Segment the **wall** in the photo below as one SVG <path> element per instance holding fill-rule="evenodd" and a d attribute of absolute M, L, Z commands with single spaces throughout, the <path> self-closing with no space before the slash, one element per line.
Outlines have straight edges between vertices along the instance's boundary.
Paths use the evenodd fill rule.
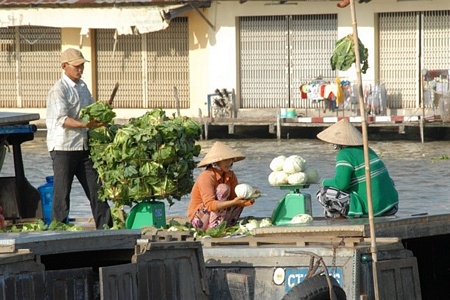
<path fill-rule="evenodd" d="M 248 1 L 242 4 L 237 1 L 222 1 L 220 2 L 213 2 L 211 8 L 204 11 L 205 15 L 215 28 L 207 27 L 206 23 L 193 11 L 190 15 L 190 22 L 197 24 L 199 29 L 208 30 L 208 47 L 207 52 L 202 48 L 201 54 L 191 58 L 191 88 L 192 104 L 191 109 L 187 114 L 197 116 L 199 108 L 205 109 L 206 95 L 212 93 L 217 88 L 237 88 L 238 78 L 238 60 L 236 51 L 238 38 L 236 35 L 237 17 L 244 16 L 279 15 L 316 14 L 338 13 L 339 37 L 352 33 L 352 23 L 350 6 L 342 9 L 337 7 L 335 2 L 326 1 L 322 2 L 301 2 L 289 1 L 298 5 L 264 5 L 275 1 Z M 360 4 L 356 2 L 356 13 L 359 38 L 368 49 L 370 53 L 376 53 L 376 14 L 382 12 L 394 12 L 411 11 L 414 6 L 414 11 L 445 10 L 450 10 L 450 1 L 444 0 L 433 1 L 431 6 L 429 1 L 407 1 L 379 0 Z M 369 55 L 369 71 L 362 77 L 363 82 L 371 82 L 377 79 L 376 55 Z M 347 71 L 338 73 L 342 78 L 356 79 L 356 73 L 353 67 Z M 197 90 L 199 86 L 197 79 L 206 79 L 203 86 Z M 193 50 L 192 54 L 199 53 Z M 208 72 L 205 77 L 205 68 Z"/>
<path fill-rule="evenodd" d="M 288 1 L 297 5 L 265 5 L 275 3 L 277 1 L 248 1 L 242 4 L 237 1 L 213 1 L 211 8 L 199 10 L 212 23 L 213 29 L 194 9 L 185 15 L 189 16 L 190 50 L 190 86 L 191 108 L 182 111 L 183 115 L 197 117 L 200 108 L 205 116 L 207 112 L 207 95 L 213 93 L 216 88 L 238 89 L 238 67 L 236 26 L 239 16 L 283 15 L 318 14 L 338 13 L 338 31 L 340 38 L 352 32 L 352 25 L 350 7 L 341 9 L 336 6 L 336 2 L 326 1 L 321 2 L 315 1 Z M 367 3 L 356 3 L 357 22 L 359 37 L 371 53 L 375 53 L 376 43 L 376 14 L 380 12 L 420 11 L 433 10 L 450 10 L 450 1 L 446 0 L 426 1 L 409 1 L 378 0 Z M 85 70 L 83 78 L 91 90 L 95 94 L 96 79 L 95 72 L 94 49 L 92 43 L 94 39 L 93 32 L 88 36 L 84 36 L 81 45 L 81 49 L 86 58 L 92 62 Z M 80 28 L 67 28 L 62 30 L 62 50 L 71 47 L 80 48 Z M 369 69 L 367 74 L 363 75 L 363 81 L 374 81 L 377 77 L 376 55 L 369 55 Z M 141 115 L 143 110 L 127 109 L 117 109 L 118 118 L 127 118 Z M 355 71 L 352 67 L 349 71 L 340 73 L 340 77 L 352 79 L 356 77 Z M 35 111 L 45 118 L 45 109 L 40 109 Z M 168 111 L 169 115 L 174 111 Z"/>

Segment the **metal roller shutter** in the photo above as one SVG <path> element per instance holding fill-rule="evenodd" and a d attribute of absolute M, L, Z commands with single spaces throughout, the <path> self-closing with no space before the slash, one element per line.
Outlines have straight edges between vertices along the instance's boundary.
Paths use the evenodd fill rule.
<path fill-rule="evenodd" d="M 379 39 L 380 43 L 379 56 L 380 82 L 385 84 L 388 94 L 388 102 L 387 104 L 389 108 L 412 108 L 417 107 L 418 101 L 419 82 L 417 74 L 418 70 L 418 57 L 419 43 L 417 27 L 418 23 L 418 16 L 413 12 L 407 12 L 403 13 L 384 13 L 379 15 Z"/>
<path fill-rule="evenodd" d="M 266 108 L 289 107 L 302 107 L 310 104 L 300 102 L 299 86 L 303 83 L 307 83 L 319 76 L 330 79 L 334 79 L 334 73 L 331 69 L 329 61 L 332 54 L 337 37 L 337 15 L 299 15 L 297 16 L 277 16 L 243 17 L 239 18 L 240 84 L 240 108 Z"/>
<path fill-rule="evenodd" d="M 0 91 L 1 89 L 0 98 L 0 106 L 6 108 L 17 107 L 17 92 L 16 69 L 16 64 L 15 53 L 16 49 L 15 44 L 15 36 L 13 28 L 0 28 Z"/>
<path fill-rule="evenodd" d="M 117 43 L 114 50 L 115 39 L 114 41 L 114 30 L 110 29 L 100 29 L 96 31 L 97 89 L 97 96 L 99 100 L 108 100 L 112 90 L 116 82 L 120 82 L 120 87 L 117 95 L 114 101 L 114 107 L 121 108 L 142 108 L 144 99 L 143 94 L 143 71 L 145 68 L 142 58 L 142 48 L 141 35 L 122 35 L 117 38 Z"/>
<path fill-rule="evenodd" d="M 290 81 L 290 107 L 303 108 L 310 107 L 309 103 L 301 100 L 301 96 L 299 90 L 300 85 L 308 83 L 317 77 L 321 77 L 325 80 L 330 81 L 334 81 L 336 77 L 336 72 L 331 70 L 330 59 L 334 50 L 336 41 L 338 40 L 337 29 L 337 15 L 333 14 L 327 15 L 318 15 L 292 16 L 290 35 L 290 50 L 291 48 L 290 59 L 291 72 Z"/>
<path fill-rule="evenodd" d="M 378 15 L 379 23 L 379 39 L 380 43 L 379 54 L 380 81 L 386 84 L 388 95 L 388 108 L 420 108 L 420 74 L 422 69 L 450 69 L 450 30 L 450 11 L 430 11 L 425 12 L 383 13 Z"/>
<path fill-rule="evenodd" d="M 450 69 L 450 11 L 431 11 L 429 12 L 424 12 L 422 25 L 423 29 L 423 69 Z"/>
<path fill-rule="evenodd" d="M 121 87 L 115 100 L 115 107 L 128 108 L 161 108 L 165 109 L 176 108 L 174 97 L 174 87 L 177 88 L 181 108 L 189 108 L 190 103 L 189 94 L 189 50 L 188 19 L 183 17 L 173 19 L 167 29 L 161 31 L 138 35 L 119 36 L 115 47 L 114 44 L 114 30 L 97 30 L 96 46 L 97 50 L 97 63 L 98 95 L 99 99 L 108 99 L 115 82 L 119 82 Z"/>
<path fill-rule="evenodd" d="M 190 108 L 189 85 L 189 50 L 188 27 L 187 18 L 174 18 L 167 29 L 150 34 L 147 34 L 147 62 L 148 68 L 147 73 L 148 83 L 149 107 L 154 108 L 176 108 L 174 97 L 174 86 L 178 91 L 178 95 L 180 103 L 180 108 Z"/>
<path fill-rule="evenodd" d="M 285 107 L 288 97 L 288 24 L 287 17 L 283 16 L 265 16 L 261 17 L 243 17 L 239 19 L 240 41 L 240 80 L 241 108 L 268 108 Z"/>
<path fill-rule="evenodd" d="M 0 89 L 2 92 L 0 96 L 0 103 L 1 107 L 10 108 L 16 107 L 21 108 L 41 108 L 46 107 L 46 100 L 49 89 L 61 75 L 60 61 L 61 43 L 61 30 L 57 28 L 53 28 L 30 26 L 25 27 L 5 28 L 0 28 Z"/>
<path fill-rule="evenodd" d="M 34 27 L 20 27 L 21 82 L 22 100 L 22 107 L 31 108 L 39 108 L 46 107 L 47 95 L 51 87 L 61 76 L 62 69 L 60 65 L 61 43 L 61 30 L 58 28 Z"/>

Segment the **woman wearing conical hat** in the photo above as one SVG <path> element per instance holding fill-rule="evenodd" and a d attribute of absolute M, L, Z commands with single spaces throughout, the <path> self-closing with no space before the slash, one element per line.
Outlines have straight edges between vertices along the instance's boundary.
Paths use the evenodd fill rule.
<path fill-rule="evenodd" d="M 332 178 L 324 179 L 321 184 L 321 188 L 317 193 L 317 199 L 324 209 L 325 217 L 334 218 L 341 218 L 368 217 L 368 207 L 363 140 L 361 133 L 347 119 L 342 119 L 321 132 L 316 136 L 321 140 L 334 145 L 338 152 L 336 157 L 335 176 Z M 369 148 L 370 171 L 373 209 L 374 216 L 386 216 L 393 215 L 397 212 L 399 200 L 398 193 L 385 165 L 379 157 L 373 150 Z"/>
<path fill-rule="evenodd" d="M 231 226 L 235 225 L 245 207 L 253 204 L 254 200 L 245 200 L 235 195 L 235 188 L 238 184 L 238 180 L 235 174 L 231 169 L 234 162 L 245 159 L 245 156 L 221 142 L 216 141 L 209 151 L 198 165 L 198 167 L 205 167 L 205 170 L 201 172 L 193 186 L 191 193 L 191 199 L 187 209 L 187 214 L 191 223 L 195 228 L 202 229 L 214 228 L 223 222 L 227 222 L 227 226 Z M 222 198 L 216 196 L 221 193 L 219 188 L 224 184 L 229 185 L 229 193 L 228 197 Z"/>

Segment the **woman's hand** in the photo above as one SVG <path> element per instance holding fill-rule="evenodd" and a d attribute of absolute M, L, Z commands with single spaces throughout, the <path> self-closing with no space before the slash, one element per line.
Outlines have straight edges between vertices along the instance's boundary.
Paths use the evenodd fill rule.
<path fill-rule="evenodd" d="M 231 201 L 236 201 L 235 204 L 236 206 L 240 207 L 244 207 L 249 206 L 254 204 L 255 200 L 253 199 L 245 199 L 238 197 Z"/>
<path fill-rule="evenodd" d="M 246 200 L 242 206 L 243 207 L 245 207 L 253 205 L 255 203 L 255 199 L 248 199 L 250 200 Z"/>
<path fill-rule="evenodd" d="M 254 204 L 255 200 L 253 199 L 245 199 L 240 197 L 236 197 L 236 198 L 225 201 L 218 201 L 217 208 L 219 210 L 228 208 L 233 206 L 244 207 L 249 206 Z"/>

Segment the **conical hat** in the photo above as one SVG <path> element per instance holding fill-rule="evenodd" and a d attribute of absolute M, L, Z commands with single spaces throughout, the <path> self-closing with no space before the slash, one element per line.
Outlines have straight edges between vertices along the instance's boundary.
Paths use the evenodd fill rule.
<path fill-rule="evenodd" d="M 234 159 L 234 161 L 239 161 L 245 159 L 245 156 L 221 142 L 217 141 L 213 144 L 213 145 L 209 151 L 198 165 L 198 167 L 203 167 L 223 160 L 230 159 Z"/>
<path fill-rule="evenodd" d="M 359 130 L 346 119 L 342 119 L 319 133 L 317 136 L 319 139 L 332 144 L 348 146 L 358 146 L 363 145 L 363 139 L 361 134 Z"/>

